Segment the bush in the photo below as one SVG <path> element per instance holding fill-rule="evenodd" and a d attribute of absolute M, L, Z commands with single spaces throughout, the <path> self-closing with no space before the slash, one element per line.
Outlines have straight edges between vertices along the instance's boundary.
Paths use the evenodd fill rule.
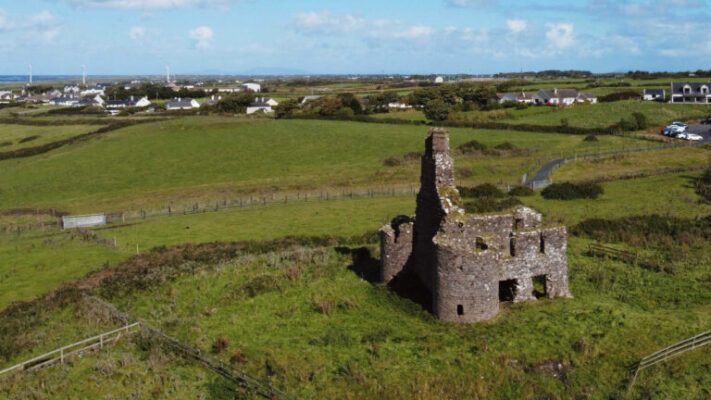
<path fill-rule="evenodd" d="M 465 202 L 464 204 L 464 208 L 467 213 L 476 213 L 499 212 L 521 204 L 520 200 L 514 197 L 509 197 L 501 200 L 491 197 L 482 197 L 474 200 Z"/>
<path fill-rule="evenodd" d="M 601 102 L 611 102 L 625 100 L 638 100 L 642 97 L 640 93 L 636 91 L 632 91 L 628 90 L 629 91 L 615 92 L 611 93 L 607 95 L 603 96 L 598 99 Z"/>
<path fill-rule="evenodd" d="M 481 143 L 475 140 L 473 140 L 462 144 L 457 147 L 457 150 L 461 152 L 462 154 L 466 154 L 473 153 L 478 151 L 482 152 L 486 152 L 488 149 L 487 145 Z"/>
<path fill-rule="evenodd" d="M 578 184 L 569 182 L 565 182 L 561 183 L 555 183 L 545 188 L 541 193 L 544 198 L 548 199 L 569 200 L 586 198 L 595 199 L 604 192 L 602 187 L 598 184 L 594 183 L 582 183 Z"/>
<path fill-rule="evenodd" d="M 597 137 L 597 135 L 592 134 L 587 136 L 584 139 L 585 142 L 595 142 L 599 141 Z"/>
<path fill-rule="evenodd" d="M 480 198 L 484 197 L 497 198 L 501 198 L 505 197 L 505 193 L 498 188 L 494 185 L 489 183 L 485 183 L 471 188 L 467 187 L 459 187 L 457 188 L 459 192 L 462 197 L 469 197 Z"/>
<path fill-rule="evenodd" d="M 450 106 L 442 100 L 436 99 L 430 101 L 426 103 L 423 110 L 426 117 L 427 118 L 433 121 L 438 121 L 438 122 L 446 120 L 449 115 L 450 111 Z"/>
<path fill-rule="evenodd" d="M 501 143 L 494 146 L 494 148 L 498 150 L 511 151 L 518 149 L 515 145 L 507 141 L 502 143 Z"/>
<path fill-rule="evenodd" d="M 635 119 L 637 126 L 638 129 L 645 129 L 648 127 L 648 123 L 647 118 L 643 113 L 637 112 L 635 112 L 631 114 L 634 119 Z"/>
<path fill-rule="evenodd" d="M 522 197 L 531 196 L 535 194 L 534 190 L 526 186 L 516 186 L 510 190 L 508 194 L 511 196 L 517 196 Z"/>
<path fill-rule="evenodd" d="M 679 244 L 692 244 L 697 241 L 707 240 L 711 238 L 711 217 L 706 217 L 702 219 L 687 219 L 669 216 L 653 215 L 644 215 L 642 216 L 633 216 L 614 219 L 591 218 L 582 221 L 570 229 L 571 234 L 578 236 L 586 236 L 599 241 L 610 242 L 624 242 L 637 246 L 644 246 L 652 244 L 665 246 L 669 244 L 673 247 Z"/>
<path fill-rule="evenodd" d="M 562 118 L 560 121 L 560 126 L 563 127 L 569 127 L 569 122 L 568 118 Z"/>
<path fill-rule="evenodd" d="M 631 117 L 622 117 L 618 123 L 617 125 L 620 130 L 625 131 L 634 131 L 638 129 L 637 121 L 635 118 Z"/>

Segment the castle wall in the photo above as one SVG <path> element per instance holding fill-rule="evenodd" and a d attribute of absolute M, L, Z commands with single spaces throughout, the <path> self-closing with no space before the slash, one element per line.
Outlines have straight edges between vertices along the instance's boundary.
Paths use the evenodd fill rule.
<path fill-rule="evenodd" d="M 391 281 L 405 266 L 412 253 L 414 223 L 410 221 L 399 223 L 395 222 L 387 224 L 381 228 L 379 232 L 381 241 L 381 258 L 380 281 L 386 283 Z"/>
<path fill-rule="evenodd" d="M 381 228 L 381 280 L 386 283 L 402 271 L 411 273 L 422 283 L 432 300 L 433 311 L 442 320 L 458 322 L 475 322 L 490 319 L 498 313 L 500 301 L 529 301 L 543 294 L 548 297 L 571 297 L 568 286 L 566 249 L 567 233 L 565 227 L 542 228 L 542 215 L 529 208 L 520 207 L 507 214 L 470 216 L 458 207 L 459 195 L 454 185 L 453 161 L 449 154 L 449 140 L 447 130 L 435 129 L 429 130 L 421 166 L 421 186 L 418 195 L 415 221 L 398 219 Z M 545 278 L 545 294 L 534 291 L 534 279 Z"/>

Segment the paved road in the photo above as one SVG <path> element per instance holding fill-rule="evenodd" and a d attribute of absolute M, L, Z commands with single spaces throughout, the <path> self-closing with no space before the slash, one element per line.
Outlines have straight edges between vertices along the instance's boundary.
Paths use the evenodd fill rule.
<path fill-rule="evenodd" d="M 530 179 L 526 182 L 528 186 L 532 186 L 536 183 L 545 181 L 545 180 L 556 165 L 575 159 L 588 158 L 597 158 L 603 156 L 631 153 L 654 150 L 662 150 L 668 147 L 664 145 L 653 149 L 636 149 L 630 150 L 599 153 L 573 157 L 567 157 L 554 160 L 546 164 Z M 678 139 L 677 144 L 684 144 L 695 143 L 699 144 L 704 143 L 711 143 L 711 125 L 690 125 L 687 130 L 689 132 L 698 134 L 704 137 L 703 141 L 693 142 Z"/>

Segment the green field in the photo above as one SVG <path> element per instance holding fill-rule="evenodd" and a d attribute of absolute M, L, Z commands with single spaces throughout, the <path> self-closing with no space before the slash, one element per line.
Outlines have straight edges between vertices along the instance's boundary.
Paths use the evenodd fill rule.
<path fill-rule="evenodd" d="M 306 120 L 246 120 L 214 117 L 188 118 L 138 125 L 110 132 L 93 140 L 62 148 L 33 158 L 1 161 L 4 185 L 3 195 L 0 199 L 0 211 L 15 208 L 53 208 L 74 213 L 93 212 L 185 204 L 196 199 L 214 201 L 257 193 L 277 191 L 316 191 L 326 188 L 389 186 L 396 183 L 417 184 L 419 169 L 416 162 L 396 167 L 383 166 L 383 159 L 420 150 L 427 128 L 418 126 Z M 492 146 L 507 141 L 530 151 L 532 155 L 504 157 L 462 157 L 459 166 L 474 168 L 474 181 L 516 182 L 539 163 L 553 156 L 597 149 L 647 146 L 648 142 L 630 138 L 603 136 L 598 143 L 584 142 L 581 136 L 490 130 L 451 129 L 452 148 L 473 139 Z"/>
<path fill-rule="evenodd" d="M 421 151 L 427 126 L 310 120 L 285 120 L 218 117 L 181 117 L 127 127 L 32 157 L 0 161 L 0 311 L 0 369 L 55 348 L 118 326 L 114 320 L 85 304 L 73 289 L 14 308 L 5 308 L 13 302 L 28 301 L 101 269 L 112 277 L 96 289 L 90 278 L 82 286 L 145 322 L 272 383 L 299 398 L 404 399 L 480 398 L 497 399 L 623 399 L 630 365 L 648 353 L 708 329 L 711 318 L 711 257 L 707 238 L 685 235 L 682 242 L 643 233 L 610 245 L 660 260 L 665 268 L 657 269 L 588 256 L 587 246 L 594 238 L 571 233 L 567 245 L 572 299 L 547 299 L 525 304 L 502 304 L 500 316 L 480 324 L 462 325 L 440 322 L 417 304 L 365 279 L 376 271 L 380 250 L 372 233 L 396 215 L 415 213 L 414 195 L 294 201 L 293 193 L 345 192 L 370 188 L 418 188 L 420 164 L 416 156 L 404 155 Z M 605 192 L 596 200 L 545 200 L 539 193 L 519 200 L 543 213 L 547 221 L 573 227 L 583 219 L 655 215 L 700 221 L 711 214 L 711 206 L 694 192 L 694 183 L 709 160 L 707 148 L 683 148 L 567 163 L 553 171 L 554 182 L 599 180 Z M 166 353 L 136 334 L 100 352 L 79 357 L 64 366 L 0 378 L 0 398 L 38 399 L 49 398 L 158 398 L 228 398 L 233 388 L 227 381 L 193 363 Z M 488 145 L 487 151 L 455 152 L 456 184 L 514 183 L 546 162 L 564 155 L 652 146 L 658 143 L 631 137 L 603 135 L 594 143 L 579 135 L 451 128 L 451 148 L 472 140 Z M 43 211 L 7 213 L 16 209 L 53 209 L 75 213 L 158 208 L 274 194 L 291 196 L 287 203 L 139 220 L 81 231 L 34 230 L 29 233 L 9 234 L 25 225 L 53 220 Z M 655 124 L 702 114 L 707 108 L 631 102 L 512 111 L 502 122 L 556 125 L 564 117 L 573 126 L 604 126 L 641 109 Z M 630 398 L 708 398 L 711 346 L 643 372 Z M 244 249 L 225 259 L 203 255 L 194 259 L 182 258 L 195 248 L 170 249 L 181 244 L 263 240 L 264 250 Z M 268 241 L 288 237 L 332 237 L 327 247 L 288 246 Z M 369 240 L 355 258 L 335 237 L 360 240 Z M 417 119 L 420 112 L 379 114 Z M 213 349 L 219 337 L 228 343 L 220 352 Z M 389 157 L 398 160 L 392 167 L 383 162 Z M 70 126 L 92 130 L 98 125 Z"/>
<path fill-rule="evenodd" d="M 52 142 L 65 139 L 96 130 L 101 126 L 85 125 L 69 125 L 47 126 L 36 126 L 5 124 L 0 124 L 0 152 L 12 151 L 17 149 L 42 145 Z"/>

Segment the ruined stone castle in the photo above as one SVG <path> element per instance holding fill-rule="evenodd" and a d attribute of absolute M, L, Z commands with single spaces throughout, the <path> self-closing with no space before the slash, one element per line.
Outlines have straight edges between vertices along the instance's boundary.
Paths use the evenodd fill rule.
<path fill-rule="evenodd" d="M 400 216 L 380 229 L 381 247 L 380 280 L 387 283 L 398 279 L 413 283 L 417 290 L 423 291 L 435 315 L 442 320 L 468 323 L 486 320 L 497 316 L 500 301 L 527 301 L 542 297 L 571 297 L 568 286 L 566 246 L 567 234 L 564 226 L 543 227 L 541 215 L 528 207 L 519 207 L 507 213 L 494 215 L 467 215 L 461 207 L 461 200 L 454 184 L 453 160 L 449 152 L 449 135 L 446 129 L 434 128 L 428 132 L 421 162 L 421 186 L 418 194 L 415 218 Z M 534 289 L 534 281 L 541 282 L 544 288 Z"/>

